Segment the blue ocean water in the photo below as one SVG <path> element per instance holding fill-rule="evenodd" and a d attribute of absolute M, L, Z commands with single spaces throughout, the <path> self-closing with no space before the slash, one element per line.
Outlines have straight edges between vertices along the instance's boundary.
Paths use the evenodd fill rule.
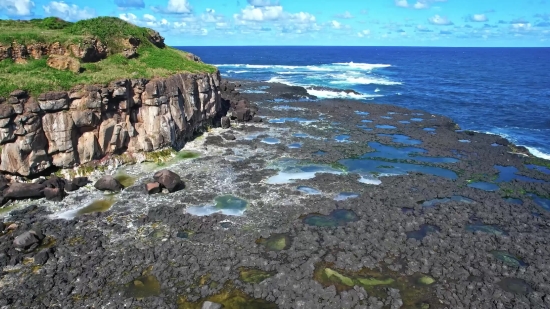
<path fill-rule="evenodd" d="M 341 97 L 424 110 L 450 117 L 464 129 L 497 134 L 505 137 L 517 144 L 527 146 L 533 154 L 550 159 L 550 48 L 436 48 L 414 47 L 180 47 L 201 57 L 203 61 L 218 65 L 223 77 L 260 80 L 305 86 L 311 94 L 324 98 Z M 310 86 L 323 86 L 340 89 L 354 89 L 363 95 L 349 94 L 345 92 L 314 89 Z"/>

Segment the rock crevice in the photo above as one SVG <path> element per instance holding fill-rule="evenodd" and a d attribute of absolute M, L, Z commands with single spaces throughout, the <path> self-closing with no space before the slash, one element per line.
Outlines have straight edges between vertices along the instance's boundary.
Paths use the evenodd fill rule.
<path fill-rule="evenodd" d="M 44 93 L 35 98 L 20 90 L 12 92 L 8 98 L 0 98 L 0 171 L 25 176 L 31 176 L 52 167 L 68 168 L 102 158 L 107 155 L 128 152 L 132 153 L 152 151 L 169 146 L 178 149 L 200 129 L 219 121 L 223 112 L 220 87 L 220 76 L 218 72 L 213 74 L 177 74 L 166 78 L 148 79 L 126 79 L 115 81 L 106 86 L 90 85 L 76 87 L 69 91 Z"/>

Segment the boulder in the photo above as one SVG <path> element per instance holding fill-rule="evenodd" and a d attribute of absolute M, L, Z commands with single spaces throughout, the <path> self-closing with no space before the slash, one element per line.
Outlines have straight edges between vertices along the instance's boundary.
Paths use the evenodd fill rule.
<path fill-rule="evenodd" d="M 2 192 L 8 187 L 10 183 L 5 177 L 5 176 L 0 174 L 0 192 Z"/>
<path fill-rule="evenodd" d="M 9 118 L 15 115 L 15 111 L 12 105 L 6 104 L 0 104 L 0 119 Z"/>
<path fill-rule="evenodd" d="M 58 202 L 62 201 L 66 194 L 63 188 L 52 188 L 48 187 L 44 189 L 44 194 L 47 200 Z"/>
<path fill-rule="evenodd" d="M 37 253 L 34 257 L 34 263 L 38 265 L 44 265 L 53 254 L 53 249 L 51 248 L 47 248 L 49 249 L 44 249 Z"/>
<path fill-rule="evenodd" d="M 202 306 L 201 309 L 221 309 L 222 307 L 222 305 L 221 304 L 208 301 L 205 301 Z"/>
<path fill-rule="evenodd" d="M 153 177 L 155 181 L 159 183 L 171 193 L 177 191 L 181 190 L 185 188 L 185 183 L 181 180 L 180 176 L 170 171 L 165 169 L 166 170 L 157 171 L 159 172 L 155 173 Z"/>
<path fill-rule="evenodd" d="M 72 180 L 72 182 L 73 184 L 79 187 L 83 187 L 87 185 L 89 183 L 89 179 L 86 177 L 77 177 Z"/>
<path fill-rule="evenodd" d="M 69 56 L 59 55 L 50 55 L 47 61 L 47 65 L 52 68 L 59 70 L 66 70 L 71 71 L 75 73 L 79 73 L 81 69 L 80 62 L 75 58 Z"/>
<path fill-rule="evenodd" d="M 258 116 L 254 116 L 252 120 L 253 122 L 258 123 L 263 122 L 263 119 L 262 118 Z"/>
<path fill-rule="evenodd" d="M 65 110 L 69 108 L 69 100 L 67 92 L 49 92 L 41 94 L 38 98 L 38 102 L 40 109 L 47 112 L 51 112 Z"/>
<path fill-rule="evenodd" d="M 232 118 L 233 118 L 240 122 L 246 122 L 250 120 L 251 120 L 250 108 L 242 108 L 240 109 L 238 109 L 232 112 Z"/>
<path fill-rule="evenodd" d="M 44 197 L 44 192 L 45 186 L 41 184 L 25 183 L 12 183 L 10 187 L 5 190 L 3 194 L 4 198 L 17 199 L 40 198 Z"/>
<path fill-rule="evenodd" d="M 228 117 L 222 117 L 221 120 L 221 127 L 225 129 L 230 128 L 231 124 L 230 118 Z"/>
<path fill-rule="evenodd" d="M 146 192 L 149 194 L 156 194 L 160 192 L 161 191 L 161 187 L 160 183 L 156 182 L 151 182 L 153 183 L 147 183 L 145 186 Z"/>
<path fill-rule="evenodd" d="M 231 134 L 227 133 L 229 134 L 223 134 L 222 136 L 225 140 L 232 141 L 236 140 L 236 139 L 235 135 Z"/>
<path fill-rule="evenodd" d="M 30 231 L 24 232 L 24 233 L 14 238 L 13 243 L 14 247 L 18 249 L 27 249 L 34 245 L 34 244 L 38 244 L 40 240 L 39 239 L 34 231 Z"/>
<path fill-rule="evenodd" d="M 54 175 L 55 176 L 51 176 L 50 178 L 43 182 L 41 183 L 47 188 L 64 188 L 67 181 Z"/>
<path fill-rule="evenodd" d="M 67 182 L 65 185 L 64 190 L 67 192 L 71 192 L 75 191 L 79 189 L 80 188 L 71 182 Z"/>
<path fill-rule="evenodd" d="M 94 185 L 95 188 L 102 191 L 114 191 L 112 192 L 120 191 L 124 188 L 121 183 L 112 176 L 104 176 L 98 180 Z"/>
<path fill-rule="evenodd" d="M 124 50 L 123 50 L 122 54 L 125 58 L 129 59 L 134 58 L 138 56 L 137 49 L 133 48 L 129 48 Z"/>

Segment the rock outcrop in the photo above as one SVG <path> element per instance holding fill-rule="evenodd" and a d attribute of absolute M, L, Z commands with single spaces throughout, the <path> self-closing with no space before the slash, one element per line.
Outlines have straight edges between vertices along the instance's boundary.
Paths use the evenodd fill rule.
<path fill-rule="evenodd" d="M 79 59 L 83 62 L 96 62 L 107 57 L 109 51 L 106 45 L 96 38 L 91 38 L 86 38 L 80 43 L 64 45 L 59 42 L 56 42 L 49 44 L 39 42 L 25 45 L 14 42 L 10 44 L 0 44 L 0 61 L 7 59 L 11 59 L 18 63 L 25 62 L 28 58 L 40 59 L 44 56 L 50 56 L 52 55 L 74 57 Z"/>
<path fill-rule="evenodd" d="M 146 152 L 170 146 L 178 149 L 199 130 L 215 122 L 219 124 L 221 116 L 225 115 L 227 108 L 222 108 L 219 73 L 209 74 L 179 74 L 168 77 L 149 80 L 145 79 L 126 79 L 113 82 L 107 86 L 90 85 L 77 87 L 69 91 L 44 93 L 35 98 L 20 90 L 12 92 L 8 98 L 0 98 L 0 171 L 18 175 L 27 176 L 39 173 L 53 166 L 67 168 L 86 163 L 112 154 Z"/>

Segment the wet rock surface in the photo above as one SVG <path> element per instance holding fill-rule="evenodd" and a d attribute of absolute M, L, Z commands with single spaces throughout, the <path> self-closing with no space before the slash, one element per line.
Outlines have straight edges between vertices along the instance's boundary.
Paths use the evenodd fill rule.
<path fill-rule="evenodd" d="M 224 308 L 429 308 L 544 308 L 550 306 L 548 233 L 550 228 L 550 217 L 542 202 L 550 196 L 550 175 L 527 165 L 549 163 L 519 154 L 518 148 L 496 136 L 461 131 L 449 118 L 392 106 L 342 100 L 316 100 L 300 88 L 239 80 L 240 87 L 223 85 L 236 102 L 246 99 L 251 112 L 257 106 L 262 123 L 231 121 L 231 129 L 213 129 L 185 146 L 202 154 L 194 158 L 126 166 L 124 172 L 135 177 L 135 184 L 109 197 L 89 185 L 68 193 L 62 202 L 39 200 L 8 205 L 0 235 L 0 306 L 7 308 L 84 308 L 88 307 L 197 308 L 220 305 Z M 206 216 L 194 216 L 186 211 L 230 195 L 247 202 L 235 216 L 215 212 Z M 149 195 L 143 187 L 156 181 L 155 173 L 167 169 L 185 181 L 185 190 Z M 486 191 L 467 185 L 483 181 L 497 185 L 496 191 Z M 514 177 L 504 180 L 497 166 L 514 167 Z M 15 248 L 14 239 L 32 230 L 41 236 L 32 236 Z M 109 199 L 109 207 L 96 207 L 76 214 L 82 207 Z M 320 194 L 304 194 L 297 187 L 313 188 Z M 362 161 L 360 167 L 347 165 L 349 159 Z M 343 192 L 353 193 L 353 198 L 335 198 Z M 278 139 L 278 144 L 261 143 L 266 138 Z M 373 142 L 386 146 L 385 151 L 371 147 Z M 508 203 L 509 198 L 522 199 L 522 204 Z M 261 88 L 263 93 L 238 93 Z M 338 135 L 348 136 L 343 143 L 336 140 Z M 49 182 L 52 188 L 61 185 L 57 180 Z M 292 143 L 301 143 L 301 148 L 288 148 Z M 410 138 L 398 138 L 386 134 L 406 135 Z M 376 128 L 388 124 L 396 129 Z M 409 140 L 422 141 L 407 146 Z M 234 138 L 218 138 L 231 134 Z M 436 227 L 421 233 L 428 226 Z"/>

